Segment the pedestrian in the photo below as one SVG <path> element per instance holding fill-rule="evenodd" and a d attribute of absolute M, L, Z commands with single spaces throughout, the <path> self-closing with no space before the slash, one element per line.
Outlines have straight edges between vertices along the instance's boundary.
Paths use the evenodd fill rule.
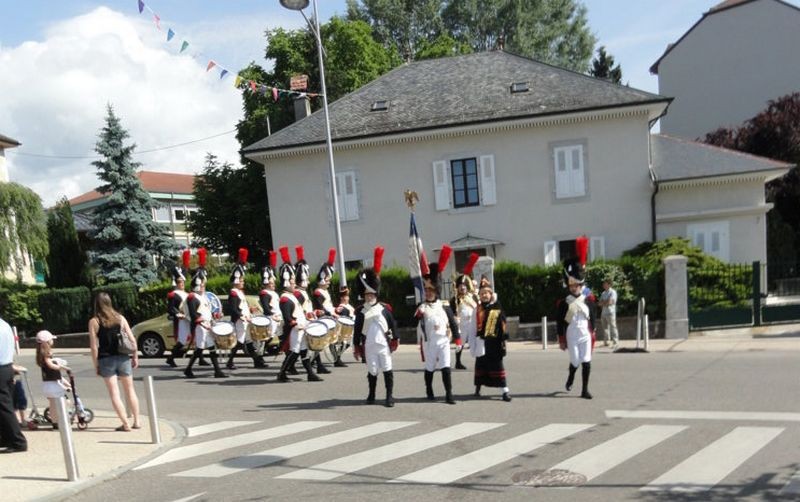
<path fill-rule="evenodd" d="M 56 338 L 50 331 L 42 330 L 37 333 L 36 338 L 36 361 L 41 370 L 43 384 L 42 387 L 43 393 L 48 400 L 50 413 L 50 420 L 53 425 L 53 429 L 58 429 L 58 416 L 57 412 L 56 401 L 65 395 L 70 388 L 69 383 L 63 377 L 61 372 L 69 370 L 65 362 L 61 359 L 52 357 L 52 347 Z"/>
<path fill-rule="evenodd" d="M 0 317 L 0 448 L 4 448 L 6 453 L 27 451 L 27 441 L 21 430 L 20 425 L 14 412 L 13 400 L 14 388 L 14 376 L 13 361 L 15 353 L 15 339 L 14 334 L 9 324 Z"/>
<path fill-rule="evenodd" d="M 13 366 L 15 382 L 13 401 L 14 409 L 21 427 L 26 427 L 27 425 L 26 412 L 28 403 L 23 384 L 21 378 L 18 376 L 28 371 L 25 367 L 14 364 Z"/>
<path fill-rule="evenodd" d="M 378 301 L 380 289 L 380 272 L 382 265 L 383 247 L 376 247 L 374 253 L 373 267 L 360 271 L 357 276 L 357 287 L 360 294 L 364 299 L 364 303 L 356 312 L 354 331 L 354 354 L 361 355 L 367 366 L 368 392 L 367 404 L 374 404 L 379 371 L 383 374 L 386 391 L 385 407 L 394 407 L 393 388 L 394 380 L 391 353 L 397 348 L 398 344 L 396 323 L 389 305 Z"/>
<path fill-rule="evenodd" d="M 450 344 L 452 339 L 458 348 L 461 344 L 459 328 L 450 306 L 439 299 L 440 280 L 452 252 L 452 248 L 443 244 L 439 259 L 439 263 L 430 263 L 427 273 L 423 272 L 423 284 L 425 295 L 424 301 L 418 305 L 415 315 L 417 322 L 417 339 L 420 344 L 425 371 L 426 396 L 430 400 L 435 400 L 432 384 L 434 372 L 440 369 L 445 390 L 445 399 L 448 404 L 456 404 L 452 392 L 451 368 L 450 363 Z"/>
<path fill-rule="evenodd" d="M 502 388 L 502 400 L 508 403 L 512 400 L 507 382 L 503 360 L 506 355 L 506 342 L 508 335 L 505 314 L 490 282 L 486 277 L 481 277 L 479 289 L 479 302 L 475 314 L 477 337 L 481 340 L 483 348 L 481 356 L 476 357 L 474 382 L 476 398 L 480 396 L 481 386 Z"/>
<path fill-rule="evenodd" d="M 617 327 L 616 317 L 617 291 L 612 287 L 611 278 L 606 278 L 602 283 L 603 291 L 598 302 L 602 309 L 601 314 L 601 327 L 604 337 L 604 346 L 608 346 L 613 341 L 612 349 L 618 348 L 619 338 Z"/>
<path fill-rule="evenodd" d="M 581 397 L 585 399 L 593 399 L 588 387 L 591 369 L 592 351 L 594 343 L 595 315 L 595 304 L 592 296 L 586 296 L 583 292 L 585 278 L 584 267 L 588 242 L 582 242 L 585 237 L 578 239 L 576 243 L 578 257 L 565 260 L 564 265 L 564 280 L 569 292 L 568 296 L 559 302 L 556 322 L 560 348 L 568 352 L 570 360 L 568 378 L 565 386 L 567 391 L 571 391 L 574 381 L 574 377 L 579 365 L 582 369 L 582 390 Z"/>
<path fill-rule="evenodd" d="M 122 423 L 116 430 L 121 431 L 128 431 L 140 428 L 139 413 L 139 404 L 133 381 L 133 369 L 138 368 L 138 351 L 134 351 L 131 355 L 121 353 L 120 347 L 123 343 L 122 337 L 127 337 L 135 346 L 136 340 L 125 317 L 114 309 L 111 298 L 107 292 L 100 292 L 94 298 L 94 315 L 90 320 L 88 325 L 91 352 L 96 373 L 103 378 L 111 400 L 112 406 Z M 132 414 L 133 423 L 129 424 L 120 395 L 118 383 L 121 385 Z"/>

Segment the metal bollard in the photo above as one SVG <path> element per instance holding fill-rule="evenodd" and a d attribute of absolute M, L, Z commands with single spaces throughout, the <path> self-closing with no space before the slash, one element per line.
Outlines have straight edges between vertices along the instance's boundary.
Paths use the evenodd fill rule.
<path fill-rule="evenodd" d="M 542 349 L 547 351 L 548 345 L 547 321 L 547 316 L 543 316 L 541 319 L 542 342 Z"/>
<path fill-rule="evenodd" d="M 65 398 L 60 396 L 56 401 L 59 428 L 62 447 L 67 473 L 67 479 L 70 481 L 77 481 L 79 476 L 78 468 L 71 432 L 71 425 L 66 406 Z"/>
<path fill-rule="evenodd" d="M 144 378 L 145 393 L 147 402 L 149 422 L 149 425 L 151 433 L 151 442 L 154 444 L 160 444 L 161 442 L 160 431 L 158 425 L 158 421 L 157 410 L 154 391 L 153 377 L 149 375 Z"/>
<path fill-rule="evenodd" d="M 649 347 L 649 318 L 648 314 L 644 314 L 644 324 L 643 328 L 644 336 L 644 350 L 647 351 Z"/>

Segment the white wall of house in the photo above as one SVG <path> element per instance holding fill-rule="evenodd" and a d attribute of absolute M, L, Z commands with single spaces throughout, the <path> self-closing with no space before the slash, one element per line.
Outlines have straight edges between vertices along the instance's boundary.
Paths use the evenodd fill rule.
<path fill-rule="evenodd" d="M 345 220 L 342 224 L 346 260 L 371 260 L 374 245 L 385 246 L 384 263 L 407 267 L 409 213 L 402 194 L 405 189 L 417 190 L 420 200 L 416 209 L 418 228 L 431 261 L 437 258 L 430 250 L 469 234 L 506 243 L 496 248 L 497 258 L 543 264 L 546 241 L 570 240 L 583 233 L 600 238 L 607 257 L 612 257 L 650 238 L 650 188 L 647 165 L 649 133 L 646 114 L 631 117 L 581 122 L 565 125 L 509 129 L 481 134 L 339 150 L 335 151 L 336 170 L 341 177 L 353 172 L 357 197 L 355 208 L 343 201 Z M 274 246 L 304 244 L 307 258 L 314 267 L 321 263 L 334 243 L 326 154 L 317 154 L 268 159 L 265 166 Z M 481 157 L 493 157 L 496 204 L 488 200 L 473 208 L 437 210 L 434 181 L 434 162 L 443 162 L 452 167 L 452 160 L 475 158 L 479 166 Z M 584 170 L 584 196 L 560 199 L 556 197 L 554 157 L 555 148 L 580 146 Z M 486 183 L 481 182 L 481 197 L 491 199 Z"/>
<path fill-rule="evenodd" d="M 6 158 L 5 153 L 5 149 L 0 146 L 0 182 L 8 182 L 9 180 L 8 170 Z"/>
<path fill-rule="evenodd" d="M 668 113 L 661 121 L 661 131 L 668 134 L 694 139 L 723 126 L 736 126 L 765 109 L 769 100 L 800 90 L 800 11 L 773 0 L 759 0 L 709 15 L 659 62 L 659 94 L 674 97 Z"/>

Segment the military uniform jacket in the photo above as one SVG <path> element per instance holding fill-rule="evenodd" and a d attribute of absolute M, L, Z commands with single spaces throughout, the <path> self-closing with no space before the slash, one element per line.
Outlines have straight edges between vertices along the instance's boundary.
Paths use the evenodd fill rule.
<path fill-rule="evenodd" d="M 280 309 L 283 319 L 283 332 L 282 337 L 287 338 L 290 336 L 292 328 L 296 326 L 303 327 L 305 324 L 305 313 L 298 299 L 293 292 L 284 291 L 280 297 Z"/>
<path fill-rule="evenodd" d="M 333 315 L 335 309 L 334 308 L 329 291 L 322 288 L 318 288 L 314 290 L 312 298 L 312 303 L 315 313 L 318 317 L 323 316 L 329 316 Z"/>
<path fill-rule="evenodd" d="M 435 302 L 424 302 L 418 305 L 417 312 L 421 307 L 424 313 L 422 316 L 417 318 L 418 322 L 418 327 L 421 332 L 422 339 L 426 342 L 432 338 L 441 336 L 448 337 L 447 328 L 449 328 L 453 343 L 460 339 L 460 333 L 458 324 L 452 310 L 449 305 L 437 299 Z M 437 319 L 444 329 L 434 330 L 433 326 Z"/>
<path fill-rule="evenodd" d="M 355 316 L 354 335 L 353 342 L 355 346 L 368 345 L 374 344 L 379 345 L 389 346 L 392 338 L 396 337 L 397 329 L 396 323 L 389 305 L 381 302 L 377 302 L 371 306 L 363 305 L 357 309 Z"/>
<path fill-rule="evenodd" d="M 249 307 L 245 295 L 241 290 L 234 288 L 230 290 L 229 296 L 227 301 L 227 305 L 230 315 L 231 322 L 235 324 L 238 321 L 249 316 Z"/>

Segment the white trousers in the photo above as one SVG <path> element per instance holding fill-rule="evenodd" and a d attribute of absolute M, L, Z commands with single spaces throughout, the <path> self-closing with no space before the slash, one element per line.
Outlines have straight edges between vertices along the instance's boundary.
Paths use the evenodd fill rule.
<path fill-rule="evenodd" d="M 392 365 L 391 352 L 389 346 L 374 344 L 365 345 L 365 360 L 369 374 L 376 376 L 380 372 L 392 371 Z"/>
<path fill-rule="evenodd" d="M 427 342 L 423 341 L 423 352 L 425 360 L 424 365 L 426 371 L 433 371 L 447 367 L 450 368 L 450 341 L 446 336 L 430 337 Z"/>
<path fill-rule="evenodd" d="M 249 334 L 248 325 L 250 324 L 240 319 L 235 322 L 235 330 L 237 341 L 240 343 L 245 343 L 246 340 L 251 341 L 249 338 Z"/>
<path fill-rule="evenodd" d="M 574 368 L 585 362 L 590 362 L 592 358 L 591 341 L 591 335 L 588 330 L 588 323 L 579 321 L 574 321 L 568 326 L 566 335 L 567 345 L 567 352 L 569 353 L 570 363 Z"/>
<path fill-rule="evenodd" d="M 191 331 L 191 324 L 189 320 L 183 319 L 178 320 L 178 326 L 177 341 L 183 345 L 187 345 Z"/>
<path fill-rule="evenodd" d="M 195 329 L 195 335 L 194 342 L 196 348 L 203 349 L 215 347 L 214 338 L 213 334 L 210 330 L 198 325 Z"/>
<path fill-rule="evenodd" d="M 297 327 L 293 327 L 290 333 L 289 347 L 290 351 L 299 354 L 303 350 L 307 350 L 306 336 L 304 331 L 299 331 Z"/>

